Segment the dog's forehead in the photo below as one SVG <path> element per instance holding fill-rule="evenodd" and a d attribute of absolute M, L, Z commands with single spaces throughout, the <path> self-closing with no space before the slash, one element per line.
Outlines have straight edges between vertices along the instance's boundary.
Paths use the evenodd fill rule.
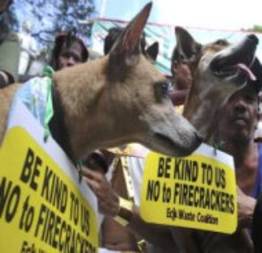
<path fill-rule="evenodd" d="M 150 60 L 143 55 L 142 56 L 141 54 L 139 63 L 136 67 L 136 71 L 139 72 L 135 74 L 138 76 L 142 75 L 141 76 L 140 78 L 143 79 L 147 79 L 154 82 L 155 81 L 157 81 L 165 79 L 165 77 L 154 65 Z M 145 73 L 148 73 L 148 75 L 145 75 Z M 144 71 L 141 71 L 142 70 Z"/>
<path fill-rule="evenodd" d="M 230 45 L 230 44 L 227 40 L 223 39 L 220 39 L 208 44 L 204 46 L 203 45 L 202 52 L 203 55 L 208 53 L 209 54 L 216 53 L 222 50 Z"/>
<path fill-rule="evenodd" d="M 219 39 L 215 41 L 202 46 L 198 59 L 195 65 L 193 65 L 193 69 L 197 69 L 201 72 L 199 73 L 205 73 L 209 68 L 209 66 L 211 62 L 217 54 L 217 53 L 230 46 L 230 44 L 227 40 L 221 39 Z"/>

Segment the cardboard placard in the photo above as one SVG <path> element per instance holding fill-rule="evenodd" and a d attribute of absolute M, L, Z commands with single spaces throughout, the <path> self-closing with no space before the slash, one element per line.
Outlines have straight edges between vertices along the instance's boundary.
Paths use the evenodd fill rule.
<path fill-rule="evenodd" d="M 232 157 L 218 150 L 215 152 L 213 147 L 202 144 L 198 150 L 188 157 L 181 158 L 169 157 L 156 153 L 151 152 L 147 157 L 144 174 L 144 178 L 141 195 L 141 206 L 140 211 L 142 218 L 148 222 L 172 226 L 178 226 L 226 233 L 231 234 L 236 230 L 237 224 L 236 182 L 233 161 Z"/>
<path fill-rule="evenodd" d="M 19 117 L 16 110 L 13 114 L 15 118 L 11 120 L 10 126 L 0 150 L 0 237 L 0 252 L 40 252 L 44 253 L 61 252 L 86 252 L 95 253 L 98 249 L 97 203 L 93 194 L 83 182 L 79 184 L 76 170 L 72 165 L 63 152 L 49 136 L 47 144 L 43 140 L 43 129 L 22 104 L 19 104 Z"/>

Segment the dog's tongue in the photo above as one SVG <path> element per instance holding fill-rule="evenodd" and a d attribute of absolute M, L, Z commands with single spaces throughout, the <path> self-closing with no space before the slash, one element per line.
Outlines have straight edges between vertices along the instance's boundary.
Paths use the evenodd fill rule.
<path fill-rule="evenodd" d="M 237 66 L 239 68 L 247 74 L 247 76 L 251 79 L 249 80 L 255 81 L 257 80 L 256 76 L 255 76 L 248 66 L 243 63 L 238 63 Z"/>

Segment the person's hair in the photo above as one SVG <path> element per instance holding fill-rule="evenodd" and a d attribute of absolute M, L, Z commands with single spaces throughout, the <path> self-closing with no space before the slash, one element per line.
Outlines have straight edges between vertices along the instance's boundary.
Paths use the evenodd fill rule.
<path fill-rule="evenodd" d="M 175 64 L 179 64 L 182 61 L 181 56 L 178 51 L 177 48 L 178 47 L 175 47 L 172 54 L 171 59 L 171 67 L 170 65 L 171 69 L 170 70 L 173 77 L 175 75 L 174 66 Z"/>
<path fill-rule="evenodd" d="M 104 55 L 108 54 L 116 41 L 124 29 L 125 28 L 117 27 L 113 27 L 109 29 L 108 32 L 107 36 L 105 37 L 104 44 Z M 140 43 L 141 43 L 141 47 L 143 55 L 144 54 L 146 54 L 146 44 L 145 33 L 143 32 Z"/>
<path fill-rule="evenodd" d="M 108 172 L 109 166 L 108 162 L 105 156 L 102 152 L 98 151 L 93 151 L 95 152 L 90 153 L 86 159 L 82 161 L 83 165 L 87 167 L 92 170 L 102 170 L 105 175 Z"/>
<path fill-rule="evenodd" d="M 117 27 L 113 27 L 108 30 L 108 33 L 106 37 L 105 36 L 104 45 L 104 53 L 105 55 L 109 53 L 109 52 L 113 46 L 115 42 L 123 30 L 123 28 Z"/>
<path fill-rule="evenodd" d="M 76 42 L 81 46 L 82 52 L 81 57 L 82 55 L 82 62 L 84 62 L 88 59 L 89 55 L 89 53 L 82 39 L 79 38 L 76 34 L 74 30 L 71 30 L 73 31 L 59 33 L 56 37 L 54 42 L 54 46 L 51 55 L 50 65 L 56 70 L 58 69 L 58 59 L 62 49 L 65 48 L 69 48 Z"/>

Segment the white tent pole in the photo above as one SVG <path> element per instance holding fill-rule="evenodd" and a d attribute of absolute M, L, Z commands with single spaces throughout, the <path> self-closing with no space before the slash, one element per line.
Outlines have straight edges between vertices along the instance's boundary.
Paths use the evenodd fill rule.
<path fill-rule="evenodd" d="M 105 16 L 105 12 L 107 3 L 107 0 L 101 0 L 100 16 L 100 17 L 104 17 Z"/>

